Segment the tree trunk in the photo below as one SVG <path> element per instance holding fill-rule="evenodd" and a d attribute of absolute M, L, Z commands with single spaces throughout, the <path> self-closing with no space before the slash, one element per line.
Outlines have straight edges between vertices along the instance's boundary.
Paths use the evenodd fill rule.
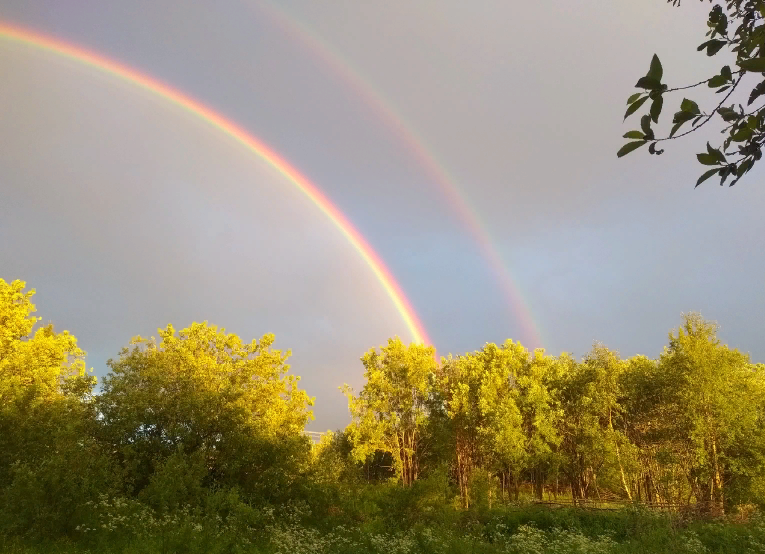
<path fill-rule="evenodd" d="M 520 482 L 519 477 L 516 473 L 513 478 L 514 496 L 514 501 L 517 502 L 519 501 L 519 494 Z"/>
<path fill-rule="evenodd" d="M 461 444 L 458 438 L 457 450 L 456 454 L 457 460 L 457 474 L 463 510 L 464 509 L 468 510 L 470 502 L 469 496 L 470 464 L 469 457 L 465 450 L 464 444 Z"/>
<path fill-rule="evenodd" d="M 723 484 L 720 470 L 717 447 L 716 437 L 714 437 L 712 441 L 713 460 L 714 470 L 714 489 L 713 500 L 717 503 L 719 503 L 720 515 L 724 515 L 724 505 Z"/>

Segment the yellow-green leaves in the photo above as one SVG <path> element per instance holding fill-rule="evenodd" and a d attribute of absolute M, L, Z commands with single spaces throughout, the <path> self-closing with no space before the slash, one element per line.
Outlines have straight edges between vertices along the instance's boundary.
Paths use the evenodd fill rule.
<path fill-rule="evenodd" d="M 35 312 L 35 306 L 30 302 L 35 290 L 24 292 L 25 283 L 18 280 L 8 283 L 0 278 L 0 407 L 21 395 L 34 397 L 41 401 L 54 399 L 69 394 L 89 395 L 95 383 L 95 378 L 87 376 L 84 360 L 85 353 L 78 347 L 76 338 L 67 332 L 56 333 L 51 325 L 39 328 L 33 334 L 33 328 L 39 319 L 29 315 Z"/>
<path fill-rule="evenodd" d="M 352 389 L 346 385 L 342 389 L 348 399 L 349 409 L 353 420 L 346 430 L 353 446 L 353 457 L 362 462 L 378 451 L 392 454 L 397 475 L 405 485 L 411 485 L 418 477 L 421 452 L 422 432 L 428 421 L 427 402 L 431 383 L 438 368 L 434 348 L 416 344 L 406 346 L 399 338 L 391 339 L 378 351 L 373 348 L 362 357 L 366 382 L 358 397 L 354 396 Z"/>
<path fill-rule="evenodd" d="M 251 492 L 255 486 L 277 488 L 280 479 L 288 479 L 281 468 L 290 468 L 309 459 L 310 447 L 302 432 L 306 423 L 312 416 L 308 408 L 314 402 L 298 385 L 299 378 L 288 373 L 288 353 L 270 349 L 275 339 L 273 335 L 265 335 L 259 340 L 244 342 L 236 335 L 203 321 L 176 332 L 172 325 L 159 330 L 160 341 L 135 337 L 130 347 L 123 349 L 118 359 L 108 361 L 112 372 L 104 378 L 103 389 L 97 400 L 101 431 L 111 448 L 120 453 L 126 473 L 137 482 L 137 487 L 146 486 L 152 474 L 146 468 L 165 460 L 181 449 L 188 455 L 198 452 L 202 454 L 211 473 L 209 480 L 217 484 L 229 483 Z M 262 481 L 264 472 L 272 472 L 272 482 Z"/>

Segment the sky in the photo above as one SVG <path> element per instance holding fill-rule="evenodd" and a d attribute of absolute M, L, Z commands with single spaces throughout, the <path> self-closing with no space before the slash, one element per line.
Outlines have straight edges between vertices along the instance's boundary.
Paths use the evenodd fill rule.
<path fill-rule="evenodd" d="M 393 274 L 440 354 L 462 353 L 510 338 L 557 353 L 585 354 L 596 339 L 625 355 L 659 356 L 682 312 L 697 311 L 719 323 L 722 341 L 765 362 L 765 274 L 762 166 L 731 189 L 710 181 L 693 190 L 701 168 L 693 156 L 716 131 L 671 143 L 660 158 L 640 151 L 617 161 L 622 134 L 638 125 L 622 122 L 626 99 L 656 52 L 662 59 L 666 81 L 674 86 L 698 81 L 718 71 L 721 62 L 695 52 L 704 37 L 707 5 L 689 1 L 679 10 L 660 0 L 556 0 L 529 2 L 439 0 L 368 2 L 134 0 L 128 3 L 85 0 L 3 0 L 0 21 L 57 38 L 128 65 L 195 98 L 261 139 L 315 184 L 355 226 Z M 291 367 L 316 402 L 311 430 L 336 429 L 349 423 L 347 404 L 338 387 L 363 385 L 362 353 L 396 335 L 409 342 L 412 335 L 375 275 L 330 220 L 278 172 L 215 128 L 156 95 L 77 62 L 0 38 L 0 278 L 24 280 L 37 291 L 38 316 L 76 334 L 97 377 L 134 335 L 157 336 L 157 328 L 206 320 L 248 340 L 274 332 L 277 348 L 292 351 Z M 487 247 L 501 260 L 505 278 L 487 258 Z M 664 126 L 681 98 L 666 103 Z M 445 193 L 444 178 L 461 196 Z M 477 239 L 476 224 L 490 244 Z"/>

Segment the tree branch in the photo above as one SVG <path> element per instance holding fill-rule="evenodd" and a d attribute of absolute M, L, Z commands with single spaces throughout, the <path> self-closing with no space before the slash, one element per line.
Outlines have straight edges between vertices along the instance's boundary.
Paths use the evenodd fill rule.
<path fill-rule="evenodd" d="M 664 137 L 660 139 L 656 139 L 652 141 L 657 143 L 663 141 L 677 139 L 692 133 L 698 130 L 711 120 L 717 112 L 729 98 L 743 78 L 743 74 L 739 76 L 726 95 L 717 106 L 700 124 L 685 132 L 671 137 Z"/>

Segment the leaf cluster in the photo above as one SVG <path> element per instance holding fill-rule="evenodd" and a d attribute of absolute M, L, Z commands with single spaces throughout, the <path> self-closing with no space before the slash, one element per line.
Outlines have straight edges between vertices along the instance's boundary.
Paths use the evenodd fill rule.
<path fill-rule="evenodd" d="M 664 151 L 658 144 L 683 137 L 698 130 L 713 119 L 719 119 L 724 123 L 722 144 L 713 148 L 708 141 L 706 151 L 697 155 L 698 162 L 709 167 L 697 180 L 696 187 L 713 176 L 719 176 L 721 186 L 728 181 L 730 187 L 739 181 L 762 158 L 762 147 L 765 142 L 765 103 L 761 103 L 765 90 L 765 0 L 728 0 L 717 2 L 713 5 L 708 15 L 706 38 L 696 49 L 711 58 L 724 51 L 736 56 L 733 65 L 723 65 L 717 73 L 697 83 L 685 86 L 671 87 L 664 83 L 663 68 L 658 55 L 654 54 L 648 72 L 636 82 L 635 87 L 641 90 L 628 97 L 625 121 L 649 102 L 649 111 L 640 118 L 640 130 L 630 130 L 623 137 L 631 140 L 616 153 L 620 158 L 646 145 L 651 155 L 661 155 Z M 722 98 L 707 109 L 701 109 L 696 101 L 686 98 L 682 99 L 678 110 L 673 115 L 671 128 L 666 135 L 658 136 L 654 125 L 659 123 L 666 95 L 698 87 L 711 89 Z M 748 93 L 747 105 L 728 103 L 736 89 L 742 90 L 746 85 Z M 680 0 L 667 0 L 674 6 L 680 5 Z"/>

